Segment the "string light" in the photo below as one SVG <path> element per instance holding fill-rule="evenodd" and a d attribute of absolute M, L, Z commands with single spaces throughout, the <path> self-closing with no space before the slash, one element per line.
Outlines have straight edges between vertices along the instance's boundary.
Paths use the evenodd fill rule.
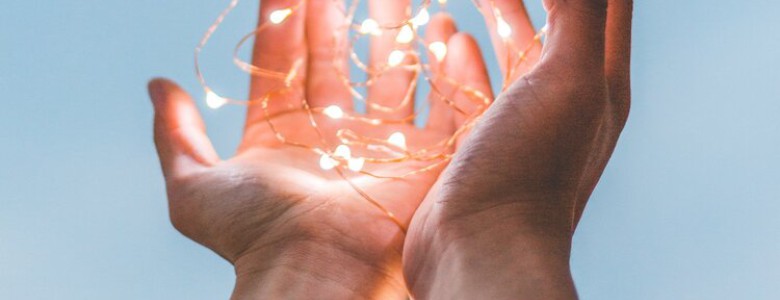
<path fill-rule="evenodd" d="M 351 152 L 350 148 L 346 145 L 339 145 L 334 152 L 334 155 L 343 159 L 348 160 L 351 158 Z"/>
<path fill-rule="evenodd" d="M 361 158 L 352 158 L 348 160 L 348 168 L 352 171 L 356 172 L 360 172 L 362 169 L 365 163 L 365 158 L 359 157 Z"/>
<path fill-rule="evenodd" d="M 445 43 L 441 42 L 432 42 L 428 47 L 428 48 L 434 55 L 437 61 L 442 61 L 445 57 L 447 53 L 447 46 Z"/>
<path fill-rule="evenodd" d="M 501 15 L 501 14 L 497 12 L 496 15 L 496 29 L 499 36 L 505 39 L 511 37 L 512 32 L 512 28 L 511 27 L 504 19 Z"/>
<path fill-rule="evenodd" d="M 405 227 L 394 214 L 358 186 L 352 179 L 357 176 L 366 176 L 381 179 L 401 179 L 438 169 L 452 158 L 452 149 L 458 139 L 472 128 L 493 100 L 477 89 L 432 69 L 428 62 L 443 61 L 448 52 L 446 41 L 434 41 L 426 45 L 419 39 L 417 31 L 430 22 L 431 0 L 425 0 L 415 9 L 408 9 L 416 13 L 413 17 L 393 24 L 381 24 L 369 17 L 356 24 L 355 11 L 361 0 L 352 0 L 348 8 L 342 11 L 345 22 L 343 30 L 351 30 L 353 34 L 334 38 L 332 48 L 337 49 L 334 58 L 334 66 L 341 65 L 347 57 L 351 63 L 368 76 L 364 82 L 353 82 L 349 74 L 336 68 L 337 75 L 356 101 L 362 102 L 371 110 L 386 113 L 395 113 L 414 105 L 413 98 L 419 80 L 430 85 L 431 101 L 440 101 L 465 119 L 461 126 L 450 136 L 429 145 L 408 145 L 407 137 L 401 132 L 394 132 L 387 137 L 365 136 L 346 128 L 324 131 L 319 124 L 321 115 L 331 120 L 336 125 L 349 122 L 377 128 L 410 123 L 416 118 L 414 114 L 399 118 L 387 118 L 345 112 L 340 106 L 312 107 L 305 98 L 283 100 L 301 103 L 298 107 L 280 111 L 270 111 L 269 103 L 281 100 L 281 95 L 288 93 L 295 82 L 304 79 L 299 77 L 305 69 L 304 59 L 294 61 L 282 71 L 266 69 L 240 59 L 238 53 L 244 44 L 271 26 L 284 26 L 284 22 L 298 12 L 298 7 L 307 2 L 300 0 L 291 6 L 271 11 L 267 20 L 241 39 L 234 50 L 234 62 L 241 70 L 269 81 L 279 82 L 281 87 L 256 98 L 247 100 L 229 98 L 216 94 L 207 83 L 199 62 L 200 53 L 226 17 L 238 4 L 240 0 L 230 0 L 229 5 L 208 29 L 195 50 L 195 65 L 197 78 L 204 89 L 207 106 L 215 110 L 227 104 L 257 105 L 261 107 L 265 116 L 264 120 L 279 142 L 290 147 L 306 149 L 319 156 L 319 167 L 325 171 L 333 170 L 362 197 L 384 213 L 405 232 Z M 547 27 L 542 28 L 525 48 L 518 48 L 511 39 L 512 29 L 492 0 L 487 1 L 491 7 L 482 7 L 482 2 L 472 1 L 484 16 L 492 13 L 495 23 L 495 31 L 502 40 L 507 52 L 504 88 L 520 69 L 531 47 L 539 45 Z M 396 67 L 414 75 L 404 95 L 395 105 L 385 105 L 368 100 L 358 88 L 373 86 L 384 73 Z M 371 66 L 361 60 L 355 49 L 356 41 L 363 37 L 377 37 L 387 33 L 395 33 L 396 46 L 388 55 L 385 66 Z M 278 130 L 274 120 L 302 112 L 309 121 L 300 125 L 314 128 L 320 141 L 294 141 Z M 400 174 L 377 174 L 375 170 L 392 170 L 396 168 L 371 168 L 378 165 L 397 164 L 406 162 L 426 163 L 423 167 Z M 454 101 L 455 95 L 460 95 L 472 104 L 466 109 Z M 448 0 L 437 0 L 440 9 L 445 10 Z M 418 42 L 428 53 L 417 51 L 413 45 Z M 334 138 L 340 142 L 336 146 L 329 143 Z M 443 95 L 443 90 L 454 91 Z"/>
<path fill-rule="evenodd" d="M 404 134 L 400 132 L 395 132 L 389 136 L 388 141 L 389 144 L 393 145 L 402 149 L 406 149 L 407 145 L 406 142 L 406 138 Z"/>
<path fill-rule="evenodd" d="M 360 33 L 365 34 L 369 34 L 374 36 L 378 36 L 382 34 L 382 31 L 378 23 L 374 20 L 370 18 L 368 18 L 362 22 L 360 30 Z"/>
<path fill-rule="evenodd" d="M 411 21 L 412 24 L 416 26 L 423 26 L 427 24 L 430 20 L 430 16 L 428 11 L 427 8 L 423 7 L 419 12 Z"/>
<path fill-rule="evenodd" d="M 406 55 L 404 51 L 398 50 L 394 50 L 389 54 L 388 59 L 388 64 L 390 67 L 394 67 L 400 65 L 403 61 Z"/>
<path fill-rule="evenodd" d="M 280 24 L 286 20 L 292 13 L 293 12 L 291 8 L 285 8 L 287 9 L 282 9 L 273 11 L 269 16 L 269 21 L 274 24 Z"/>
<path fill-rule="evenodd" d="M 227 103 L 226 99 L 218 95 L 209 89 L 206 89 L 206 100 L 207 106 L 213 109 L 217 109 L 221 107 Z"/>
<path fill-rule="evenodd" d="M 402 27 L 401 28 L 396 38 L 396 42 L 400 44 L 407 44 L 413 41 L 414 37 L 414 30 L 412 26 L 406 25 Z"/>
<path fill-rule="evenodd" d="M 344 114 L 343 110 L 339 107 L 335 105 L 331 105 L 324 109 L 323 112 L 324 114 L 332 119 L 338 119 L 343 118 Z"/>
<path fill-rule="evenodd" d="M 321 169 L 326 170 L 331 170 L 338 166 L 339 162 L 327 154 L 322 154 L 319 163 Z"/>

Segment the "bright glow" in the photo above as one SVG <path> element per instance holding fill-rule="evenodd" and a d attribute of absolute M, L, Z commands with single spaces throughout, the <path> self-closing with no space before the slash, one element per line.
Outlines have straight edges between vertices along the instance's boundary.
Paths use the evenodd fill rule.
<path fill-rule="evenodd" d="M 342 158 L 347 160 L 351 158 L 351 152 L 350 148 L 346 145 L 339 145 L 334 152 L 334 156 Z"/>
<path fill-rule="evenodd" d="M 427 24 L 430 20 L 430 15 L 427 9 L 426 8 L 422 8 L 418 14 L 411 20 L 412 24 L 416 26 L 423 26 Z"/>
<path fill-rule="evenodd" d="M 320 159 L 320 163 L 319 161 L 320 167 L 324 170 L 330 170 L 336 167 L 339 163 L 339 162 L 331 157 L 327 154 L 323 154 Z"/>
<path fill-rule="evenodd" d="M 499 15 L 497 17 L 497 32 L 500 37 L 504 38 L 508 38 L 510 37 L 512 33 L 512 29 L 510 25 Z"/>
<path fill-rule="evenodd" d="M 388 139 L 388 143 L 403 149 L 406 149 L 406 139 L 404 134 L 400 132 L 396 132 L 392 134 L 391 134 L 389 138 Z"/>
<path fill-rule="evenodd" d="M 360 32 L 364 34 L 370 34 L 376 36 L 381 35 L 382 31 L 378 23 L 374 20 L 370 18 L 366 19 L 366 21 L 365 19 L 361 25 Z"/>
<path fill-rule="evenodd" d="M 365 158 L 356 158 L 354 159 L 349 159 L 348 162 L 348 168 L 353 171 L 357 172 L 361 171 L 365 163 Z"/>
<path fill-rule="evenodd" d="M 207 106 L 213 109 L 217 109 L 221 107 L 227 103 L 226 99 L 218 95 L 212 91 L 208 89 L 206 91 L 206 102 Z"/>
<path fill-rule="evenodd" d="M 323 111 L 324 114 L 330 118 L 334 119 L 338 119 L 343 118 L 344 114 L 343 110 L 339 107 L 335 105 L 331 105 L 331 106 L 326 107 Z"/>
<path fill-rule="evenodd" d="M 447 0 L 438 0 L 438 3 L 441 5 L 443 5 L 447 3 Z"/>
<path fill-rule="evenodd" d="M 445 43 L 441 42 L 433 42 L 428 46 L 429 50 L 433 53 L 437 60 L 438 61 L 442 61 L 445 57 L 447 53 L 447 46 Z"/>
<path fill-rule="evenodd" d="M 390 54 L 388 58 L 388 65 L 392 67 L 393 67 L 397 66 L 401 64 L 405 58 L 406 55 L 404 51 L 399 50 L 395 50 L 390 53 Z"/>
<path fill-rule="evenodd" d="M 406 25 L 408 26 L 403 26 L 396 37 L 396 41 L 397 43 L 406 44 L 411 43 L 414 38 L 414 31 L 411 26 Z"/>
<path fill-rule="evenodd" d="M 269 16 L 269 19 L 271 23 L 275 24 L 279 24 L 285 21 L 292 13 L 292 9 L 288 8 L 284 9 L 282 9 L 273 11 Z"/>

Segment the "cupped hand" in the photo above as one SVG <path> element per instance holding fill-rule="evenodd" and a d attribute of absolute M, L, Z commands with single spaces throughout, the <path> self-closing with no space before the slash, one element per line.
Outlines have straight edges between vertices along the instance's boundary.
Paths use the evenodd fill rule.
<path fill-rule="evenodd" d="M 402 299 L 407 295 L 401 270 L 401 256 L 404 237 L 401 226 L 407 226 L 413 213 L 436 179 L 440 170 L 421 173 L 402 180 L 381 179 L 354 173 L 347 174 L 358 186 L 395 216 L 401 227 L 374 205 L 369 203 L 333 171 L 324 171 L 318 166 L 319 156 L 309 150 L 285 145 L 276 138 L 277 131 L 287 140 L 312 144 L 319 140 L 318 134 L 310 128 L 308 117 L 300 112 L 273 119 L 275 132 L 265 122 L 266 113 L 260 105 L 249 105 L 243 141 L 236 155 L 222 161 L 212 147 L 197 109 L 191 98 L 170 80 L 156 79 L 148 85 L 155 109 L 155 140 L 167 185 L 171 219 L 175 227 L 185 235 L 214 251 L 235 265 L 238 279 L 234 299 L 280 297 L 330 299 L 357 298 Z M 283 23 L 258 33 L 252 62 L 263 69 L 285 72 L 299 61 L 305 61 L 296 81 L 267 106 L 271 114 L 299 106 L 304 96 L 312 107 L 339 106 L 349 114 L 352 110 L 352 98 L 337 75 L 337 71 L 348 73 L 346 64 L 334 67 L 334 55 L 339 52 L 333 46 L 334 32 L 347 36 L 340 28 L 344 17 L 337 0 L 309 0 Z M 331 136 L 338 129 L 349 129 L 368 136 L 385 137 L 394 132 L 405 132 L 410 149 L 433 144 L 452 135 L 456 120 L 442 105 L 433 108 L 430 125 L 422 130 L 410 124 L 375 127 L 344 120 L 332 120 L 319 115 L 315 117 L 324 135 Z M 450 40 L 455 31 L 452 21 L 444 15 L 432 18 L 426 39 L 430 41 L 449 41 L 452 49 L 445 63 L 433 67 L 444 72 L 446 64 L 476 68 L 480 80 L 486 77 L 479 53 L 473 51 L 473 39 L 461 34 Z M 370 88 L 368 98 L 388 107 L 398 103 L 412 79 L 410 72 L 398 69 L 386 74 Z M 392 24 L 408 18 L 409 1 L 371 0 L 369 4 L 371 16 L 382 24 Z M 371 42 L 371 66 L 380 68 L 395 45 L 393 34 L 387 34 Z M 423 163 L 411 161 L 392 165 L 365 165 L 366 169 L 378 174 L 403 174 L 425 167 Z M 280 83 L 266 78 L 252 77 L 250 99 L 255 99 L 280 88 Z M 290 5 L 289 0 L 261 1 L 260 23 L 273 11 Z M 400 119 L 412 113 L 412 105 L 391 113 L 369 110 L 369 116 Z"/>
<path fill-rule="evenodd" d="M 509 86 L 489 109 L 472 132 L 459 147 L 456 156 L 438 180 L 414 216 L 405 244 L 404 259 L 405 274 L 412 295 L 417 299 L 568 299 L 576 297 L 568 265 L 572 236 L 586 203 L 609 159 L 628 116 L 630 93 L 629 67 L 632 0 L 545 0 L 544 5 L 548 12 L 548 32 L 546 44 L 532 50 L 539 59 L 535 66 Z M 511 38 L 518 44 L 528 44 L 534 33 L 521 1 L 495 0 L 496 4 L 514 30 Z M 503 50 L 502 39 L 494 39 L 496 49 Z M 499 60 L 507 54 L 498 51 Z"/>

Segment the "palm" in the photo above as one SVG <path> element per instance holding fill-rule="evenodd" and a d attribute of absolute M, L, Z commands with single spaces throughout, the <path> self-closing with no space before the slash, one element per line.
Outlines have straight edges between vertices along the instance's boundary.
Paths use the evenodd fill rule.
<path fill-rule="evenodd" d="M 348 244 L 343 247 L 365 250 L 360 254 L 373 261 L 388 261 L 399 258 L 403 240 L 400 228 L 377 207 L 368 202 L 333 171 L 321 170 L 316 161 L 320 158 L 309 150 L 280 145 L 271 140 L 261 138 L 249 145 L 245 144 L 236 156 L 213 166 L 170 187 L 171 202 L 193 207 L 209 207 L 210 211 L 198 212 L 201 216 L 182 216 L 183 224 L 175 223 L 181 231 L 231 260 L 252 249 L 253 245 L 271 243 L 283 235 L 306 238 L 316 234 L 318 239 Z M 433 171 L 421 173 L 404 180 L 379 179 L 366 175 L 347 174 L 352 182 L 395 215 L 401 223 L 407 224 L 413 212 L 439 173 Z M 381 129 L 407 132 L 411 149 L 416 143 L 425 144 L 443 136 L 433 131 L 417 129 L 410 125 L 399 125 L 394 128 Z M 424 167 L 418 162 L 406 162 L 389 165 L 365 166 L 374 174 L 404 174 Z M 293 118 L 279 121 L 278 130 L 283 133 L 304 121 Z M 298 131 L 286 136 L 294 140 L 314 140 L 318 137 L 312 133 Z M 322 126 L 323 134 L 338 128 Z M 175 211 L 194 211 L 183 208 Z M 203 232 L 214 233 L 203 237 Z M 263 133 L 272 134 L 267 128 Z"/>
<path fill-rule="evenodd" d="M 438 176 L 440 167 L 399 179 L 386 179 L 342 169 L 349 182 L 333 170 L 323 170 L 318 163 L 320 157 L 312 151 L 280 142 L 276 133 L 283 134 L 286 141 L 297 141 L 315 147 L 332 150 L 336 142 L 334 137 L 337 130 L 347 129 L 365 136 L 386 137 L 395 131 L 404 133 L 410 150 L 434 145 L 450 136 L 455 125 L 450 118 L 440 118 L 424 129 L 408 124 L 373 126 L 346 120 L 333 120 L 321 115 L 315 115 L 320 132 L 310 129 L 308 116 L 301 112 L 284 115 L 273 119 L 273 130 L 265 120 L 266 112 L 280 112 L 300 104 L 303 97 L 313 108 L 339 105 L 346 113 L 352 113 L 352 98 L 335 73 L 331 49 L 332 37 L 342 23 L 335 17 L 343 13 L 335 1 L 306 1 L 317 14 L 307 14 L 302 11 L 290 16 L 281 26 L 259 33 L 252 63 L 264 69 L 283 71 L 301 59 L 308 64 L 289 88 L 291 97 L 274 99 L 266 109 L 257 105 L 249 106 L 244 138 L 237 154 L 225 161 L 219 158 L 210 143 L 192 100 L 173 83 L 162 80 L 152 82 L 151 90 L 156 112 L 155 137 L 167 183 L 171 217 L 174 225 L 181 232 L 239 266 L 238 261 L 286 254 L 289 247 L 312 249 L 313 254 L 325 256 L 336 251 L 375 267 L 375 285 L 390 286 L 396 295 L 406 295 L 400 269 L 404 231 L 417 207 Z M 387 73 L 369 89 L 368 98 L 387 106 L 394 106 L 402 98 L 411 80 L 410 72 L 398 70 Z M 399 176 L 428 167 L 432 162 L 410 161 L 389 164 L 366 164 L 362 170 L 378 175 Z M 381 1 L 383 7 L 371 9 L 375 19 L 389 23 L 407 18 L 405 1 Z M 370 65 L 381 66 L 394 46 L 393 36 L 389 34 L 372 42 Z M 260 77 L 252 77 L 250 99 L 256 99 L 278 88 L 278 82 Z M 434 18 L 429 26 L 432 30 L 430 38 L 446 41 L 454 27 L 448 18 Z M 399 119 L 412 113 L 413 102 L 393 113 L 368 110 L 371 118 Z M 262 1 L 261 21 L 273 10 L 284 6 L 285 1 Z M 452 56 L 461 60 L 480 59 L 461 55 L 455 49 Z M 364 195 L 376 201 L 373 205 Z M 433 108 L 443 112 L 443 107 Z M 320 142 L 325 135 L 327 142 Z"/>
<path fill-rule="evenodd" d="M 401 256 L 405 229 L 418 206 L 437 179 L 441 167 L 400 179 L 384 179 L 343 169 L 347 182 L 334 170 L 324 171 L 318 164 L 319 156 L 312 151 L 280 142 L 277 134 L 282 134 L 284 139 L 333 150 L 335 131 L 346 128 L 365 136 L 386 137 L 395 132 L 405 133 L 409 149 L 428 147 L 449 138 L 465 121 L 465 117 L 456 115 L 448 105 L 433 101 L 427 128 L 419 129 L 410 124 L 387 126 L 372 126 L 345 120 L 333 120 L 315 114 L 320 133 L 308 128 L 309 118 L 303 113 L 287 114 L 273 120 L 273 130 L 264 120 L 267 113 L 280 112 L 299 105 L 302 97 L 313 107 L 339 106 L 349 113 L 352 109 L 351 96 L 336 75 L 336 68 L 348 74 L 347 65 L 334 67 L 332 46 L 333 32 L 339 32 L 342 10 L 336 6 L 339 1 L 307 1 L 307 10 L 314 9 L 315 14 L 296 13 L 288 18 L 280 27 L 261 32 L 257 39 L 252 63 L 265 70 L 286 71 L 299 60 L 307 63 L 289 89 L 291 97 L 274 99 L 267 107 L 249 106 L 244 139 L 238 153 L 230 159 L 221 160 L 211 146 L 195 107 L 190 98 L 174 84 L 166 81 L 154 81 L 151 89 L 156 111 L 155 137 L 167 182 L 172 222 L 181 232 L 235 263 L 247 257 L 262 258 L 273 255 L 283 255 L 288 247 L 309 248 L 325 257 L 333 248 L 378 268 L 379 283 L 389 284 L 396 295 L 405 295 L 401 271 Z M 458 33 L 452 20 L 444 14 L 431 19 L 425 38 L 428 42 L 446 41 L 449 50 L 443 61 L 430 61 L 431 69 L 492 98 L 487 71 L 475 40 L 467 34 Z M 385 74 L 369 88 L 368 98 L 384 106 L 394 106 L 402 99 L 412 79 L 408 71 L 396 70 Z M 373 19 L 389 24 L 407 19 L 408 1 L 374 1 L 370 10 Z M 409 161 L 389 164 L 365 164 L 364 170 L 376 175 L 397 176 L 421 170 L 432 162 Z M 396 46 L 393 33 L 372 40 L 370 65 L 376 67 L 386 63 L 388 55 Z M 279 83 L 259 76 L 252 78 L 250 99 L 258 99 L 279 88 Z M 368 110 L 369 117 L 399 119 L 413 113 L 413 102 L 392 113 Z M 273 10 L 283 7 L 285 0 L 262 1 L 261 20 Z M 470 99 L 462 93 L 452 93 L 452 99 L 460 108 L 472 109 Z M 535 33 L 530 26 L 516 33 L 524 46 Z M 526 58 L 533 63 L 540 53 L 537 46 Z M 376 201 L 377 205 L 372 204 L 365 195 Z M 499 55 L 506 55 L 499 46 Z"/>

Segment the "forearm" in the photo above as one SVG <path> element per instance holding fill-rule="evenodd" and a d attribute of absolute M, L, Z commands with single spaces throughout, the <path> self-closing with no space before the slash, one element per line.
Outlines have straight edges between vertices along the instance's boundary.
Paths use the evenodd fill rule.
<path fill-rule="evenodd" d="M 406 299 L 406 289 L 400 281 L 400 271 L 362 261 L 340 250 L 318 245 L 310 245 L 303 247 L 297 246 L 292 248 L 274 249 L 278 251 L 257 251 L 246 255 L 235 262 L 236 274 L 236 284 L 231 300 L 268 299 Z"/>

